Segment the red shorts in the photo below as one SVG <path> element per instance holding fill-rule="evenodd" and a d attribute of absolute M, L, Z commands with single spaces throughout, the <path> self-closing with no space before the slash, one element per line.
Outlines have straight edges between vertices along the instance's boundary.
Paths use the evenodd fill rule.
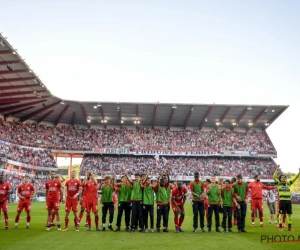
<path fill-rule="evenodd" d="M 172 209 L 174 213 L 178 212 L 178 210 L 176 206 L 172 203 L 171 202 Z M 184 208 L 183 204 L 177 204 L 177 205 L 182 212 L 184 212 Z"/>
<path fill-rule="evenodd" d="M 259 210 L 257 211 L 263 211 L 263 200 L 261 199 L 252 199 L 251 202 L 251 210 L 254 211 L 257 209 Z"/>
<path fill-rule="evenodd" d="M 95 213 L 96 212 L 98 212 L 98 200 L 96 199 L 86 199 L 85 204 L 85 209 L 87 213 L 90 213 L 91 211 Z"/>
<path fill-rule="evenodd" d="M 47 200 L 46 203 L 46 210 L 50 211 L 53 210 L 59 210 L 60 206 L 60 201 L 58 200 Z"/>
<path fill-rule="evenodd" d="M 0 205 L 0 212 L 2 209 L 3 212 L 7 212 L 8 210 L 8 200 L 6 200 L 1 204 Z"/>
<path fill-rule="evenodd" d="M 67 199 L 66 202 L 65 210 L 66 212 L 70 212 L 72 210 L 73 212 L 77 212 L 78 210 L 78 200 L 77 198 L 75 199 Z"/>
<path fill-rule="evenodd" d="M 82 197 L 81 203 L 81 207 L 84 208 L 86 207 L 86 197 Z"/>
<path fill-rule="evenodd" d="M 18 204 L 17 212 L 22 212 L 25 207 L 25 209 L 26 212 L 30 212 L 31 210 L 31 201 L 30 199 L 26 199 L 24 200 L 20 200 Z"/>

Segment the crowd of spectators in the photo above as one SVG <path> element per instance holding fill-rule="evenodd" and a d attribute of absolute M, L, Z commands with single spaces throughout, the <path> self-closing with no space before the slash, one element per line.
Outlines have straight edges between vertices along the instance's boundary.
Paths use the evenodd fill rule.
<path fill-rule="evenodd" d="M 38 148 L 23 146 L 18 145 L 1 141 L 0 142 L 0 157 L 5 159 L 7 160 L 11 160 L 19 163 L 28 165 L 29 166 L 38 167 L 42 167 L 57 168 L 57 165 L 50 149 Z"/>
<path fill-rule="evenodd" d="M 194 172 L 197 171 L 203 176 L 225 176 L 232 177 L 242 173 L 242 176 L 251 178 L 256 174 L 260 174 L 264 178 L 271 179 L 272 175 L 276 168 L 276 164 L 270 159 L 244 158 L 214 157 L 168 157 L 165 164 L 160 160 L 158 165 L 156 159 L 152 157 L 124 156 L 104 156 L 86 155 L 83 160 L 81 166 L 81 171 L 80 175 L 85 175 L 86 171 L 91 171 L 98 175 L 104 175 L 107 173 L 113 173 L 117 175 L 123 175 L 126 170 L 130 175 L 135 172 L 144 173 L 148 170 L 150 170 L 152 176 L 158 176 L 159 171 L 163 168 L 167 168 L 171 169 L 171 173 L 174 179 L 178 176 L 193 176 Z"/>
<path fill-rule="evenodd" d="M 44 192 L 45 188 L 45 184 L 48 179 L 49 181 L 49 175 L 46 174 L 42 172 L 37 172 L 34 174 L 30 174 L 30 172 L 27 173 L 26 171 L 21 173 L 16 171 L 4 171 L 0 169 L 0 173 L 1 172 L 3 171 L 4 177 L 4 181 L 9 183 L 11 188 L 11 193 L 12 195 L 10 196 L 12 203 L 14 200 L 12 199 L 16 198 L 16 193 L 18 186 L 24 182 L 24 176 L 26 173 L 29 174 L 30 178 L 30 182 L 35 188 L 36 192 Z"/>
<path fill-rule="evenodd" d="M 52 126 L 45 124 L 25 123 L 5 121 L 0 120 L 0 140 L 18 145 L 33 147 L 44 147 L 49 149 L 90 151 L 94 148 L 121 148 L 129 144 L 132 152 L 143 153 L 153 153 L 162 152 L 171 154 L 176 152 L 185 153 L 193 153 L 211 151 L 211 152 L 232 151 L 255 151 L 261 154 L 277 153 L 269 138 L 265 132 L 257 131 L 240 132 L 232 131 L 199 131 L 198 129 L 192 130 L 169 130 L 161 128 L 153 128 L 140 127 L 135 129 L 127 128 L 109 128 L 105 129 L 64 126 Z"/>

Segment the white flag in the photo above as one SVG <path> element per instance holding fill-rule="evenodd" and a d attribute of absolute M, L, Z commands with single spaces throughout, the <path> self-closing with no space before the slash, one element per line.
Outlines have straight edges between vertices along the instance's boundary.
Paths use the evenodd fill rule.
<path fill-rule="evenodd" d="M 169 162 L 168 161 L 166 158 L 162 157 L 163 165 L 165 165 Z"/>

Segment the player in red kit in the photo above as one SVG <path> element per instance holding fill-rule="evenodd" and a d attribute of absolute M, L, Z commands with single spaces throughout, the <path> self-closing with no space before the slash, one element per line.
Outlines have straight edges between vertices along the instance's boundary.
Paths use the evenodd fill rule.
<path fill-rule="evenodd" d="M 85 210 L 86 199 L 85 190 L 84 179 L 81 179 L 82 195 L 80 200 L 79 198 L 81 208 L 80 211 L 78 219 L 78 227 L 80 223 L 83 216 L 83 214 Z M 87 218 L 86 216 L 85 225 L 87 227 L 88 227 Z"/>
<path fill-rule="evenodd" d="M 264 227 L 263 220 L 263 196 L 262 191 L 263 189 L 270 190 L 276 188 L 273 186 L 267 186 L 260 182 L 260 175 L 255 175 L 254 178 L 255 180 L 252 182 L 248 184 L 248 189 L 251 189 L 251 206 L 252 214 L 251 212 L 252 226 L 251 224 L 252 228 L 255 224 L 254 222 L 255 218 L 255 212 L 257 208 L 259 212 L 260 224 L 261 227 Z"/>
<path fill-rule="evenodd" d="M 184 232 L 183 231 L 181 228 L 182 222 L 183 224 L 185 214 L 184 209 L 184 205 L 186 200 L 187 192 L 188 191 L 181 181 L 180 180 L 177 184 L 177 187 L 172 190 L 171 199 L 171 201 L 172 209 L 174 213 L 174 217 L 175 231 L 176 233 L 180 232 Z M 180 214 L 180 218 L 179 216 Z"/>
<path fill-rule="evenodd" d="M 50 180 L 46 182 L 45 186 L 46 192 L 46 209 L 48 210 L 48 214 L 47 231 L 51 230 L 52 222 L 52 213 L 55 213 L 57 220 L 57 224 L 58 230 L 61 230 L 60 223 L 60 219 L 58 211 L 59 211 L 61 198 L 63 195 L 60 181 L 55 179 L 55 171 L 51 171 L 51 178 Z"/>
<path fill-rule="evenodd" d="M 66 213 L 65 218 L 65 227 L 62 231 L 67 231 L 68 230 L 69 216 L 70 211 L 72 210 L 74 215 L 74 221 L 75 231 L 79 231 L 78 228 L 78 220 L 77 216 L 78 206 L 78 200 L 81 196 L 82 191 L 81 182 L 75 178 L 76 176 L 76 172 L 72 170 L 71 175 L 71 179 L 66 182 L 65 186 L 65 190 L 66 204 L 65 209 Z"/>
<path fill-rule="evenodd" d="M 5 182 L 4 181 L 4 176 L 2 172 L 0 175 L 0 214 L 2 210 L 3 211 L 5 220 L 5 229 L 8 230 L 8 213 L 7 215 L 8 207 L 8 197 L 10 193 L 10 187 L 9 183 Z"/>
<path fill-rule="evenodd" d="M 94 176 L 93 173 L 89 173 L 85 180 L 84 179 L 85 192 L 85 196 L 86 198 L 85 203 L 85 207 L 87 215 L 88 229 L 87 231 L 91 231 L 92 230 L 91 225 L 91 219 L 90 214 L 91 210 L 94 214 L 95 218 L 96 231 L 100 231 L 99 227 L 98 226 L 99 221 L 98 210 L 98 203 L 97 194 L 98 186 L 97 181 Z"/>
<path fill-rule="evenodd" d="M 29 175 L 25 175 L 24 181 L 25 182 L 18 187 L 18 192 L 17 194 L 20 200 L 19 201 L 17 210 L 17 214 L 15 218 L 15 230 L 18 226 L 18 224 L 21 212 L 22 212 L 24 208 L 27 214 L 27 224 L 26 229 L 30 229 L 30 222 L 31 218 L 30 214 L 31 210 L 31 198 L 33 198 L 35 194 L 35 189 L 33 185 L 29 183 L 30 177 L 29 179 Z"/>

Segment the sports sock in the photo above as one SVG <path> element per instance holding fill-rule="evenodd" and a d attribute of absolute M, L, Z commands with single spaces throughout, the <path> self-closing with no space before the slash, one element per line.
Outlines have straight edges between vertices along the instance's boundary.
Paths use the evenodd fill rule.
<path fill-rule="evenodd" d="M 95 217 L 95 222 L 96 228 L 98 228 L 99 220 L 99 216 L 97 214 Z"/>
<path fill-rule="evenodd" d="M 184 220 L 184 217 L 182 215 L 179 219 L 179 226 L 180 228 Z"/>
<path fill-rule="evenodd" d="M 18 214 L 15 218 L 15 223 L 18 223 L 19 221 L 20 216 Z"/>
<path fill-rule="evenodd" d="M 179 228 L 179 224 L 178 219 L 176 216 L 174 219 L 175 228 L 177 228 L 175 229 Z"/>
<path fill-rule="evenodd" d="M 255 215 L 253 211 L 251 213 L 251 219 L 253 223 L 255 219 Z"/>
<path fill-rule="evenodd" d="M 67 217 L 65 217 L 65 228 L 68 228 L 69 218 Z"/>
<path fill-rule="evenodd" d="M 263 212 L 261 211 L 259 211 L 259 214 L 260 222 L 263 223 Z"/>

